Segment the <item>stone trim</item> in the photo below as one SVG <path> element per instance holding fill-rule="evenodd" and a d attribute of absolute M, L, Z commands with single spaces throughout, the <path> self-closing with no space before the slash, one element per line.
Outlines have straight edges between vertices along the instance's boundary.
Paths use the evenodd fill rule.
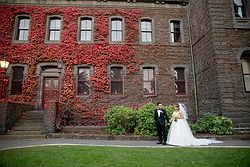
<path fill-rule="evenodd" d="M 64 74 L 64 65 L 62 65 L 62 67 L 61 71 L 57 70 L 50 73 L 43 73 L 43 68 L 46 67 L 51 67 L 58 68 L 58 66 L 57 62 L 44 62 L 46 63 L 41 63 L 37 64 L 36 75 L 36 77 L 38 81 L 38 85 L 37 92 L 38 90 L 37 97 L 37 109 L 40 110 L 42 109 L 42 105 L 43 83 L 44 77 L 57 77 L 59 78 L 60 88 L 62 85 L 62 78 Z"/>
<path fill-rule="evenodd" d="M 244 47 L 246 48 L 241 48 L 237 53 L 235 56 L 236 60 L 237 63 L 241 63 L 241 57 L 243 53 L 243 52 L 248 51 L 250 51 L 250 47 Z"/>

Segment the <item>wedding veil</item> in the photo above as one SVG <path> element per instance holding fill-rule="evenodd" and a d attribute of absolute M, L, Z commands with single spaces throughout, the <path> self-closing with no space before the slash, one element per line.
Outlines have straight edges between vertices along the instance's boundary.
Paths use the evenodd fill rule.
<path fill-rule="evenodd" d="M 183 113 L 184 117 L 184 119 L 188 119 L 187 109 L 184 103 L 177 103 L 179 104 L 179 108 L 182 113 Z"/>

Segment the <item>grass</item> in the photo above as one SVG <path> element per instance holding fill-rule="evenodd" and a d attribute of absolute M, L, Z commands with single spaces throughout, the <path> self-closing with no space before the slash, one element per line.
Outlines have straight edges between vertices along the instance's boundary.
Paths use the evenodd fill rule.
<path fill-rule="evenodd" d="M 213 167 L 245 167 L 250 166 L 250 148 L 120 148 L 116 147 L 72 146 L 47 146 L 45 147 L 38 147 L 4 150 L 0 151 L 0 166 L 7 167 L 80 167 L 84 166 L 91 167 L 114 167 L 118 166 L 123 167 L 164 167 L 168 166 L 173 167 Z"/>

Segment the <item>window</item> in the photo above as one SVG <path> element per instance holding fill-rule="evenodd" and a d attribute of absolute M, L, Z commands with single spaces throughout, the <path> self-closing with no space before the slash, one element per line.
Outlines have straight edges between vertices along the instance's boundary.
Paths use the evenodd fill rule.
<path fill-rule="evenodd" d="M 78 75 L 77 73 L 78 78 L 77 91 L 77 95 L 89 95 L 90 91 L 90 68 L 88 67 L 79 67 L 78 70 Z"/>
<path fill-rule="evenodd" d="M 250 92 L 250 55 L 246 54 L 246 55 L 243 54 L 241 58 L 242 69 L 244 81 L 245 89 L 246 92 Z"/>
<path fill-rule="evenodd" d="M 154 95 L 155 93 L 155 69 L 152 67 L 144 67 L 143 70 L 143 91 L 144 95 Z"/>
<path fill-rule="evenodd" d="M 60 40 L 61 30 L 61 18 L 57 17 L 51 17 L 49 20 L 49 25 L 48 40 L 51 41 L 58 41 Z"/>
<path fill-rule="evenodd" d="M 175 68 L 174 69 L 175 85 L 175 91 L 177 95 L 185 95 L 186 93 L 186 88 L 185 84 L 186 86 L 185 77 L 185 68 L 181 68 L 177 67 Z"/>
<path fill-rule="evenodd" d="M 249 17 L 249 12 L 248 14 L 249 10 L 249 2 L 246 1 L 248 0 L 233 0 L 234 4 L 235 17 Z"/>
<path fill-rule="evenodd" d="M 17 30 L 15 34 L 16 34 L 15 36 L 15 40 L 22 41 L 27 41 L 28 39 L 29 32 L 30 22 L 30 18 L 27 16 L 19 16 L 21 17 L 17 17 L 17 26 L 16 28 Z"/>
<path fill-rule="evenodd" d="M 12 68 L 13 70 L 11 84 L 11 94 L 14 95 L 18 95 L 22 94 L 23 76 L 24 77 L 23 73 L 24 71 L 24 67 L 14 67 Z"/>
<path fill-rule="evenodd" d="M 152 42 L 152 21 L 150 20 L 142 20 L 141 23 L 141 42 Z"/>
<path fill-rule="evenodd" d="M 80 25 L 80 30 L 79 41 L 86 41 L 88 42 L 92 41 L 92 18 L 81 18 Z"/>
<path fill-rule="evenodd" d="M 115 42 L 119 42 L 123 41 L 123 28 L 122 19 L 117 18 L 113 18 L 112 20 L 111 18 L 111 41 Z"/>
<path fill-rule="evenodd" d="M 111 88 L 111 94 L 113 95 L 117 95 L 121 94 L 119 95 L 123 94 L 123 68 L 121 67 L 112 67 L 110 68 L 110 72 Z"/>
<path fill-rule="evenodd" d="M 180 43 L 181 41 L 181 36 L 180 25 L 180 21 L 178 21 L 172 20 L 174 21 L 170 21 L 171 38 L 171 42 L 176 43 Z"/>

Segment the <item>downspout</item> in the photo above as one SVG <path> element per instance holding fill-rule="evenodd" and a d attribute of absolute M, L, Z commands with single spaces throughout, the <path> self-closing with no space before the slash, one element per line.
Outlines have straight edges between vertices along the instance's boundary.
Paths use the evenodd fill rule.
<path fill-rule="evenodd" d="M 188 27 L 189 39 L 190 47 L 191 61 L 192 65 L 193 77 L 194 95 L 195 105 L 195 112 L 197 116 L 199 114 L 198 107 L 197 89 L 195 69 L 194 59 L 193 50 L 192 40 L 191 33 L 190 17 L 190 1 L 189 4 L 188 3 L 186 13 L 187 17 Z"/>

